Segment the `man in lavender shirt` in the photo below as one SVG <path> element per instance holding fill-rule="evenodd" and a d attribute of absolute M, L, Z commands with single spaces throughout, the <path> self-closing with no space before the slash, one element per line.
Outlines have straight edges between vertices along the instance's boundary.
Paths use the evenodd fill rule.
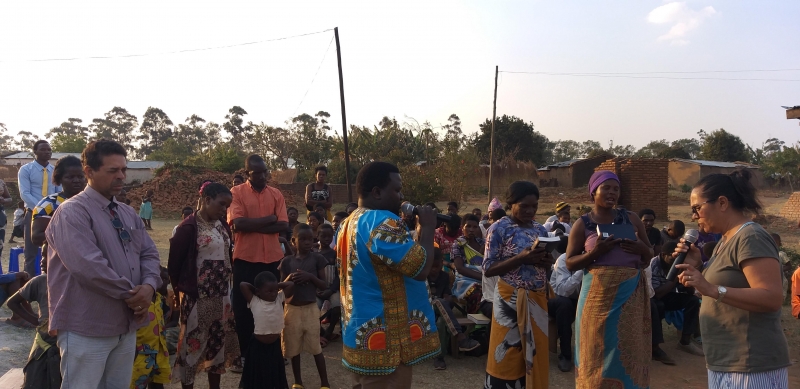
<path fill-rule="evenodd" d="M 84 191 L 60 205 L 52 217 L 46 232 L 48 251 L 49 327 L 51 334 L 56 335 L 61 354 L 62 389 L 77 388 L 129 388 L 136 349 L 136 330 L 148 320 L 147 313 L 155 291 L 160 285 L 160 262 L 156 246 L 145 230 L 143 223 L 133 208 L 115 201 L 114 196 L 121 192 L 126 174 L 126 151 L 118 142 L 99 140 L 89 144 L 83 151 L 82 161 L 88 184 Z"/>

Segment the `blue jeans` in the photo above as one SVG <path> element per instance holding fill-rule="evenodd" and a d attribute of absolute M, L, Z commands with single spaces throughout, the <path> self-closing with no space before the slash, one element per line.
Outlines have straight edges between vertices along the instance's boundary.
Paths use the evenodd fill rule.
<path fill-rule="evenodd" d="M 136 331 L 120 335 L 108 337 L 92 337 L 80 335 L 73 332 L 63 331 L 58 334 L 57 342 L 61 355 L 62 389 L 126 389 L 130 387 L 136 348 Z"/>

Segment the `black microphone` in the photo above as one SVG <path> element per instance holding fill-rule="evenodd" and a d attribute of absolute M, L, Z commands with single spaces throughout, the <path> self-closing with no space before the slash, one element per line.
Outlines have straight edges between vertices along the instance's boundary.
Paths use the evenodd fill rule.
<path fill-rule="evenodd" d="M 688 251 L 686 252 L 681 252 L 675 259 L 666 277 L 667 281 L 673 281 L 677 278 L 678 274 L 681 270 L 675 267 L 684 263 Z M 688 229 L 683 237 L 684 241 L 684 244 L 688 245 L 690 250 L 692 244 L 696 243 L 699 237 L 699 232 L 694 229 Z"/>
<path fill-rule="evenodd" d="M 418 213 L 416 207 L 411 204 L 411 203 L 407 201 L 402 203 L 401 207 L 401 211 L 404 215 L 409 216 L 413 215 L 417 217 Z M 450 215 L 442 214 L 437 214 L 436 217 L 439 222 L 450 222 L 452 219 Z"/>

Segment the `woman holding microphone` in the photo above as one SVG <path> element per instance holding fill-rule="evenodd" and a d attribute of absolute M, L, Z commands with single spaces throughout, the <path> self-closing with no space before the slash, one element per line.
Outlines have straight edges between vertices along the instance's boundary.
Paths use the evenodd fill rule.
<path fill-rule="evenodd" d="M 700 324 L 708 373 L 708 387 L 712 389 L 721 388 L 739 389 L 760 388 L 788 389 L 789 348 L 780 324 L 782 296 L 781 268 L 777 246 L 767 231 L 751 219 L 762 210 L 747 170 L 738 170 L 729 175 L 715 174 L 706 176 L 695 185 L 690 197 L 693 219 L 697 221 L 701 229 L 723 235 L 704 269 L 700 251 L 694 246 L 689 247 L 685 262 L 677 267 L 683 271 L 678 278 L 685 287 L 692 287 L 703 296 L 700 311 Z M 676 250 L 676 256 L 688 248 L 682 242 Z"/>

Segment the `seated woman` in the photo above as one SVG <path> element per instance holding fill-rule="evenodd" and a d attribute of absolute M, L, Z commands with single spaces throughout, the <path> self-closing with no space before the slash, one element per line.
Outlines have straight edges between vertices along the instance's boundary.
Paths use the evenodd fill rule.
<path fill-rule="evenodd" d="M 482 297 L 482 290 L 481 285 L 483 274 L 481 268 L 485 243 L 479 225 L 480 220 L 475 214 L 468 214 L 464 216 L 463 233 L 452 246 L 451 255 L 456 270 L 455 281 L 452 289 L 453 295 L 461 302 L 465 302 L 467 313 L 478 313 Z"/>

